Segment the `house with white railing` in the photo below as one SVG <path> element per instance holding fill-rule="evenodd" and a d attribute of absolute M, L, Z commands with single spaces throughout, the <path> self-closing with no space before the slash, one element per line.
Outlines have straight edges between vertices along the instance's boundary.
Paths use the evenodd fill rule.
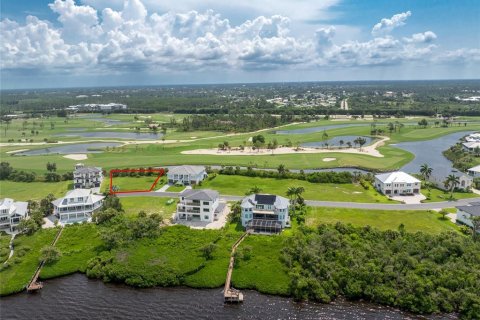
<path fill-rule="evenodd" d="M 222 213 L 225 208 L 225 203 L 219 203 L 219 194 L 217 191 L 208 189 L 188 189 L 183 192 L 180 195 L 175 216 L 176 221 L 177 220 L 211 222 L 218 219 L 218 216 Z"/>
<path fill-rule="evenodd" d="M 86 166 L 81 163 L 75 164 L 75 169 L 73 173 L 74 187 L 76 189 L 82 189 L 99 188 L 103 179 L 102 169 L 98 167 L 92 167 Z"/>
<path fill-rule="evenodd" d="M 173 184 L 191 185 L 195 185 L 204 180 L 207 176 L 206 167 L 202 166 L 183 165 L 181 166 L 173 167 L 168 170 L 167 175 L 168 183 Z"/>
<path fill-rule="evenodd" d="M 242 226 L 248 230 L 252 230 L 255 232 L 276 233 L 281 232 L 282 229 L 290 226 L 289 208 L 290 204 L 288 199 L 277 195 L 263 194 L 253 194 L 243 198 L 241 205 L 241 218 Z"/>
<path fill-rule="evenodd" d="M 28 202 L 15 201 L 10 198 L 5 198 L 0 200 L 0 230 L 9 230 L 10 232 L 14 232 L 21 220 L 28 217 Z"/>
<path fill-rule="evenodd" d="M 381 174 L 376 175 L 374 185 L 377 190 L 387 196 L 410 195 L 419 194 L 421 187 L 421 181 L 418 179 L 406 173 L 401 171 L 396 171 L 398 172 L 393 172 Z"/>
<path fill-rule="evenodd" d="M 64 197 L 54 200 L 52 203 L 54 207 L 54 214 L 59 218 L 60 222 L 66 224 L 85 221 L 89 220 L 94 212 L 102 208 L 104 196 L 94 194 L 91 189 L 76 189 L 68 192 Z"/>

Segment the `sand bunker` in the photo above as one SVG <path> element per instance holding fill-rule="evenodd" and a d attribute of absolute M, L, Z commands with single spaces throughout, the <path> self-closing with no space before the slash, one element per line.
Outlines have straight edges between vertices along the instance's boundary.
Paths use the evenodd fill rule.
<path fill-rule="evenodd" d="M 329 162 L 334 161 L 337 159 L 335 158 L 323 158 L 324 163 L 325 162 Z"/>
<path fill-rule="evenodd" d="M 66 154 L 68 155 L 64 155 L 63 157 L 68 159 L 75 160 L 84 160 L 88 159 L 88 158 L 87 154 Z"/>

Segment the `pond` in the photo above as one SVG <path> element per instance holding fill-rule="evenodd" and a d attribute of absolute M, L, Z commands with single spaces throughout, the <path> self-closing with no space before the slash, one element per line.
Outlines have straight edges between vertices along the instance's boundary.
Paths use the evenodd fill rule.
<path fill-rule="evenodd" d="M 288 298 L 276 296 L 264 295 L 254 291 L 243 291 L 245 299 L 244 304 L 226 305 L 223 302 L 222 288 L 201 290 L 188 288 L 162 288 L 136 289 L 122 285 L 106 284 L 96 280 L 91 280 L 79 273 L 70 276 L 49 280 L 44 283 L 44 288 L 35 294 L 22 293 L 0 298 L 0 305 L 3 319 L 167 319 L 197 320 L 202 319 L 301 319 L 350 319 L 354 320 L 367 319 L 399 319 L 456 319 L 455 315 L 418 316 L 392 308 L 372 304 L 339 300 L 331 304 L 305 303 L 297 303 Z"/>
<path fill-rule="evenodd" d="M 329 147 L 342 147 L 340 146 L 346 147 L 348 146 L 348 142 L 350 142 L 353 147 L 357 146 L 359 145 L 355 145 L 354 140 L 355 140 L 360 136 L 338 136 L 322 141 L 310 142 L 301 144 L 302 147 L 321 148 L 327 147 L 326 146 L 327 142 Z M 365 145 L 363 146 L 366 146 L 370 144 L 374 141 L 374 138 L 366 136 L 362 136 L 366 141 Z M 343 144 L 339 143 L 343 141 Z"/>
<path fill-rule="evenodd" d="M 116 147 L 122 145 L 121 143 L 114 143 L 103 142 L 99 143 L 93 143 L 71 144 L 59 145 L 52 147 L 31 150 L 20 152 L 13 154 L 16 156 L 28 156 L 37 155 L 60 154 L 64 154 L 87 153 L 99 153 L 103 152 L 101 149 L 108 147 Z"/>
<path fill-rule="evenodd" d="M 110 125 L 126 124 L 130 123 L 129 121 L 125 121 L 114 119 L 113 119 L 102 117 L 98 114 L 89 114 L 87 115 L 83 115 L 77 116 L 77 118 L 93 120 L 92 121 L 102 122 L 106 125 L 112 126 Z"/>
<path fill-rule="evenodd" d="M 57 134 L 54 136 L 71 137 L 97 138 L 113 138 L 122 139 L 143 140 L 156 140 L 162 137 L 162 134 L 156 133 L 145 133 L 129 132 L 107 131 L 99 131 L 97 132 L 81 132 L 63 133 Z"/>
<path fill-rule="evenodd" d="M 416 156 L 412 161 L 402 167 L 401 170 L 411 173 L 418 173 L 422 164 L 426 164 L 433 168 L 432 176 L 438 179 L 442 179 L 447 176 L 453 171 L 457 171 L 452 165 L 451 161 L 444 157 L 443 152 L 458 142 L 461 138 L 474 131 L 464 131 L 451 134 L 434 139 L 422 141 L 397 143 L 397 144 L 392 145 L 412 153 Z"/>
<path fill-rule="evenodd" d="M 275 134 L 302 134 L 313 133 L 322 131 L 327 130 L 342 128 L 351 127 L 370 126 L 370 123 L 364 123 L 360 124 L 356 123 L 354 124 L 347 124 L 327 125 L 314 127 L 298 129 L 286 130 L 281 130 L 275 131 Z"/>

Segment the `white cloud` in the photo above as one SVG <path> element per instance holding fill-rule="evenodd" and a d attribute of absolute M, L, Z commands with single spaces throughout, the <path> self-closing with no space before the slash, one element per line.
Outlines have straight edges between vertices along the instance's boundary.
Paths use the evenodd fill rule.
<path fill-rule="evenodd" d="M 372 34 L 375 35 L 379 35 L 388 33 L 394 29 L 394 28 L 405 25 L 405 22 L 410 15 L 411 17 L 411 13 L 412 12 L 409 11 L 405 12 L 393 15 L 390 19 L 387 18 L 383 18 L 379 23 L 375 24 L 372 30 Z"/>
<path fill-rule="evenodd" d="M 406 38 L 408 37 L 403 38 L 404 41 L 410 43 L 430 43 L 437 39 L 437 37 L 435 33 L 431 31 L 427 31 L 423 33 L 419 33 L 413 34 L 410 38 Z"/>
<path fill-rule="evenodd" d="M 397 38 L 390 35 L 377 36 L 365 41 L 339 39 L 337 31 L 345 26 L 324 26 L 313 33 L 298 37 L 291 35 L 291 19 L 283 15 L 260 16 L 235 24 L 212 10 L 162 13 L 149 12 L 140 0 L 125 0 L 123 7 L 105 8 L 99 11 L 88 5 L 76 5 L 73 0 L 56 0 L 49 6 L 58 16 L 61 27 L 54 27 L 51 23 L 29 15 L 24 24 L 6 19 L 1 22 L 0 35 L 3 40 L 0 44 L 1 68 L 11 70 L 28 68 L 32 69 L 88 73 L 95 72 L 116 73 L 140 71 L 149 73 L 206 70 L 257 70 L 274 69 L 286 71 L 290 68 L 310 70 L 316 67 L 360 66 L 401 64 L 407 61 L 423 60 L 434 63 L 445 61 L 469 61 L 469 55 L 478 55 L 477 51 L 438 52 L 438 48 L 431 43 L 437 38 L 434 32 L 416 33 L 409 37 Z M 411 13 L 409 11 L 381 21 L 374 27 L 380 34 L 402 24 Z"/>

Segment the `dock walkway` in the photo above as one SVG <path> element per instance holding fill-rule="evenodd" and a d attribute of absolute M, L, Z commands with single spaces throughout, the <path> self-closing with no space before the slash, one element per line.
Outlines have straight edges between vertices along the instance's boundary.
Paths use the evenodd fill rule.
<path fill-rule="evenodd" d="M 247 237 L 250 232 L 246 232 L 233 244 L 230 259 L 226 279 L 224 290 L 224 302 L 243 302 L 243 295 L 240 291 L 235 289 L 231 287 L 231 280 L 234 266 L 235 258 L 235 253 L 237 248 L 242 241 Z"/>
<path fill-rule="evenodd" d="M 43 288 L 43 283 L 38 281 L 38 278 L 40 274 L 41 270 L 45 263 L 43 259 L 39 264 L 35 272 L 30 281 L 26 287 L 27 292 L 33 292 Z M 51 245 L 55 246 L 62 233 L 63 229 L 63 227 L 62 226 L 53 241 Z"/>

